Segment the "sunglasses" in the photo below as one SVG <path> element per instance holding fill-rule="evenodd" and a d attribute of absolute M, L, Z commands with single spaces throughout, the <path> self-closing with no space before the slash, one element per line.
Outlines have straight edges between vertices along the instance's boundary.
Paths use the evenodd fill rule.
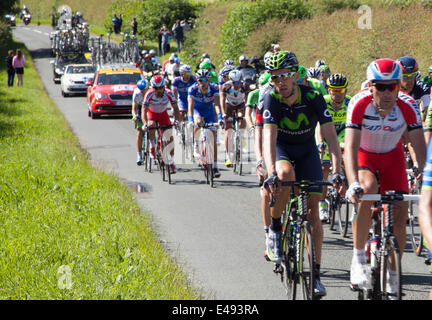
<path fill-rule="evenodd" d="M 403 78 L 407 79 L 405 78 L 410 78 L 417 75 L 417 71 L 412 73 L 407 73 L 403 74 Z"/>
<path fill-rule="evenodd" d="M 346 88 L 330 88 L 330 90 L 334 93 L 344 93 L 346 90 Z"/>
<path fill-rule="evenodd" d="M 157 87 L 153 88 L 157 91 L 158 90 L 164 90 L 165 88 L 165 86 L 161 86 L 163 87 Z"/>
<path fill-rule="evenodd" d="M 241 81 L 237 81 L 233 82 L 235 81 L 231 82 L 235 85 L 237 85 L 241 84 Z"/>
<path fill-rule="evenodd" d="M 374 83 L 372 84 L 378 91 L 383 92 L 386 90 L 393 92 L 397 90 L 399 86 L 400 85 L 396 83 L 390 84 Z"/>
<path fill-rule="evenodd" d="M 182 76 L 187 75 L 192 75 L 192 73 L 190 72 L 186 72 L 188 73 L 183 73 L 181 74 Z"/>
<path fill-rule="evenodd" d="M 209 79 L 205 78 L 201 78 L 203 79 L 198 79 L 199 82 L 204 82 L 205 83 L 209 81 Z"/>
<path fill-rule="evenodd" d="M 272 75 L 271 78 L 272 82 L 277 83 L 281 81 L 286 80 L 290 78 L 293 78 L 296 72 L 295 71 L 293 72 L 289 72 L 283 73 L 279 75 Z"/>

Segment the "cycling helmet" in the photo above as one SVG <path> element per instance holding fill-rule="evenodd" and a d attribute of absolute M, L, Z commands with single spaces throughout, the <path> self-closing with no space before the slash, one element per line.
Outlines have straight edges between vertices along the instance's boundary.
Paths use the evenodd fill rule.
<path fill-rule="evenodd" d="M 76 16 L 78 17 L 82 17 L 82 16 L 81 12 L 76 12 Z"/>
<path fill-rule="evenodd" d="M 259 78 L 258 81 L 260 85 L 264 85 L 267 84 L 271 76 L 272 75 L 268 72 L 264 72 Z"/>
<path fill-rule="evenodd" d="M 345 75 L 341 74 L 332 74 L 327 80 L 327 85 L 331 88 L 339 89 L 346 88 L 348 84 L 348 81 Z"/>
<path fill-rule="evenodd" d="M 432 73 L 432 64 L 430 67 L 429 65 L 428 72 L 428 73 Z"/>
<path fill-rule="evenodd" d="M 234 82 L 240 82 L 242 79 L 242 73 L 238 70 L 232 70 L 231 72 L 230 70 L 228 77 L 229 75 L 230 80 Z"/>
<path fill-rule="evenodd" d="M 228 75 L 234 68 L 234 66 L 229 65 L 224 67 L 220 70 L 219 71 L 219 75 L 222 76 Z"/>
<path fill-rule="evenodd" d="M 227 66 L 234 66 L 234 61 L 232 60 L 225 60 L 224 64 L 225 68 Z"/>
<path fill-rule="evenodd" d="M 209 79 L 210 77 L 210 71 L 206 69 L 201 69 L 197 71 L 196 75 L 197 79 L 202 79 L 204 78 Z"/>
<path fill-rule="evenodd" d="M 142 50 L 141 53 L 142 56 L 146 55 L 148 52 L 147 50 Z"/>
<path fill-rule="evenodd" d="M 149 54 L 156 54 L 156 51 L 153 49 L 152 48 L 149 52 Z"/>
<path fill-rule="evenodd" d="M 151 84 L 152 88 L 160 88 L 164 86 L 165 85 L 165 81 L 163 77 L 159 75 L 158 75 L 151 77 Z"/>
<path fill-rule="evenodd" d="M 297 71 L 298 67 L 299 64 L 295 54 L 291 52 L 287 51 L 279 51 L 272 54 L 267 61 L 266 65 L 265 65 L 267 70 L 272 71 L 287 68 L 285 69 L 289 69 Z"/>
<path fill-rule="evenodd" d="M 202 58 L 210 58 L 210 55 L 208 53 L 204 53 L 202 56 Z"/>
<path fill-rule="evenodd" d="M 247 60 L 248 62 L 249 58 L 246 54 L 244 54 L 239 57 L 239 60 L 240 64 L 243 60 Z"/>
<path fill-rule="evenodd" d="M 212 67 L 211 63 L 207 61 L 204 61 L 200 63 L 199 68 L 200 69 L 212 69 Z"/>
<path fill-rule="evenodd" d="M 180 58 L 176 57 L 173 59 L 174 63 L 180 63 Z"/>
<path fill-rule="evenodd" d="M 315 64 L 315 68 L 318 68 L 322 65 L 327 65 L 325 61 L 320 59 L 321 60 L 317 60 Z"/>
<path fill-rule="evenodd" d="M 274 52 L 266 52 L 264 55 L 263 59 L 265 66 L 267 62 L 265 61 L 269 61 L 268 60 L 271 56 L 273 53 Z"/>
<path fill-rule="evenodd" d="M 173 61 L 177 56 L 178 55 L 174 53 L 170 55 L 169 60 L 169 61 Z"/>
<path fill-rule="evenodd" d="M 188 65 L 182 65 L 179 69 L 179 73 L 182 74 L 190 73 L 192 72 L 192 68 Z"/>
<path fill-rule="evenodd" d="M 297 71 L 299 74 L 299 79 L 302 79 L 306 77 L 307 75 L 307 71 L 305 67 L 301 65 L 300 64 Z"/>
<path fill-rule="evenodd" d="M 382 81 L 401 80 L 402 78 L 402 69 L 399 63 L 391 59 L 379 59 L 370 63 L 367 69 L 367 80 L 369 81 L 384 80 Z"/>
<path fill-rule="evenodd" d="M 147 87 L 147 81 L 144 79 L 140 80 L 137 83 L 137 87 L 141 90 L 145 90 Z"/>
<path fill-rule="evenodd" d="M 326 72 L 330 73 L 330 70 L 328 65 L 324 64 L 323 64 L 318 67 L 320 74 L 324 72 Z"/>
<path fill-rule="evenodd" d="M 418 64 L 415 58 L 414 58 L 410 56 L 405 56 L 397 59 L 397 61 L 400 65 L 402 69 L 402 73 L 405 74 L 410 74 L 418 71 Z"/>

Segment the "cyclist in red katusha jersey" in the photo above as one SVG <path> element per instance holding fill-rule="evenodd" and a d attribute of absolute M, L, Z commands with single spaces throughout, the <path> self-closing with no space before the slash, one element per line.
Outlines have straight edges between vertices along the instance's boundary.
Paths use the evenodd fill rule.
<path fill-rule="evenodd" d="M 396 61 L 389 59 L 379 59 L 369 64 L 367 71 L 368 88 L 361 91 L 352 98 L 349 104 L 346 124 L 345 143 L 345 168 L 350 185 L 346 195 L 349 200 L 358 205 L 358 218 L 352 223 L 354 246 L 350 278 L 352 287 L 364 289 L 371 287 L 367 273 L 365 247 L 371 222 L 370 213 L 371 201 L 359 201 L 359 197 L 362 193 L 369 194 L 382 193 L 391 190 L 403 193 L 408 193 L 408 187 L 404 155 L 401 138 L 405 131 L 412 144 L 419 163 L 419 168 L 422 172 L 425 163 L 426 149 L 424 140 L 421 120 L 415 100 L 405 94 L 400 95 L 400 84 L 402 77 L 402 71 L 400 66 Z M 400 248 L 405 248 L 408 202 L 399 202 L 394 207 L 394 232 Z M 396 282 L 396 276 L 390 271 L 387 276 L 389 281 L 386 291 L 390 293 L 395 292 Z"/>

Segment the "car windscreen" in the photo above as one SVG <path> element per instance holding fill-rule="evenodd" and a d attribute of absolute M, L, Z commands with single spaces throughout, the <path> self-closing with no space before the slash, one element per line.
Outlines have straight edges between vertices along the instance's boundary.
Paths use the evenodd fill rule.
<path fill-rule="evenodd" d="M 94 73 L 94 71 L 95 71 L 93 66 L 68 66 L 66 73 L 78 74 L 87 73 Z"/>
<path fill-rule="evenodd" d="M 100 85 L 105 85 L 126 84 L 136 84 L 139 80 L 143 79 L 142 78 L 140 73 L 117 73 L 119 74 L 114 73 L 110 74 L 102 73 L 103 74 L 99 74 L 97 84 Z"/>
<path fill-rule="evenodd" d="M 81 64 L 88 63 L 87 59 L 82 55 L 78 55 L 80 56 L 60 56 L 58 63 L 62 65 L 73 64 L 71 63 L 77 64 Z"/>

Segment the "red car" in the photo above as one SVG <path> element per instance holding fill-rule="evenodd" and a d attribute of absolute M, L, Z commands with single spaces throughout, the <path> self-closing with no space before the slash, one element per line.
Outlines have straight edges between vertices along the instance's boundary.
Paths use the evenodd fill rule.
<path fill-rule="evenodd" d="M 142 71 L 138 68 L 133 67 L 128 65 L 127 67 L 121 67 L 117 66 L 109 67 L 104 67 L 98 70 L 95 75 L 94 80 L 87 81 L 88 89 L 87 88 L 88 111 L 88 116 L 94 119 L 103 114 L 131 114 L 133 92 L 138 81 L 144 78 Z"/>

